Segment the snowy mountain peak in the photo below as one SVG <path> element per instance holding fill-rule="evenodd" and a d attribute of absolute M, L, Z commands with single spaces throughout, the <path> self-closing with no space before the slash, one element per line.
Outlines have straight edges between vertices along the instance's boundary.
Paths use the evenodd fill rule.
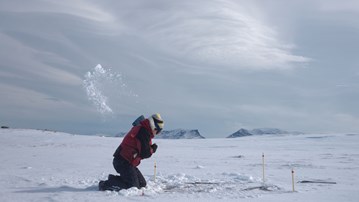
<path fill-rule="evenodd" d="M 238 137 L 251 136 L 252 134 L 246 129 L 241 128 L 241 129 L 227 137 L 228 138 L 234 138 Z"/>
<path fill-rule="evenodd" d="M 291 132 L 286 131 L 276 128 L 256 128 L 258 129 L 254 129 L 250 131 L 251 134 L 256 135 L 275 134 L 287 134 Z"/>
<path fill-rule="evenodd" d="M 176 130 L 162 131 L 160 135 L 156 136 L 156 138 L 161 139 L 204 139 L 204 138 L 199 132 L 197 129 L 193 130 L 177 129 Z"/>
<path fill-rule="evenodd" d="M 202 136 L 197 129 L 190 130 L 186 129 L 177 129 L 173 130 L 166 130 L 162 131 L 160 135 L 156 135 L 156 139 L 204 139 L 206 138 Z M 115 137 L 123 137 L 128 133 L 126 132 L 120 132 L 115 135 Z"/>
<path fill-rule="evenodd" d="M 288 134 L 292 133 L 290 132 L 276 128 L 258 128 L 251 130 L 249 130 L 241 128 L 241 129 L 234 133 L 228 136 L 227 138 L 231 138 L 242 137 L 256 135 L 273 135 L 278 134 L 276 135 L 283 134 Z M 295 132 L 296 135 L 299 132 Z"/>

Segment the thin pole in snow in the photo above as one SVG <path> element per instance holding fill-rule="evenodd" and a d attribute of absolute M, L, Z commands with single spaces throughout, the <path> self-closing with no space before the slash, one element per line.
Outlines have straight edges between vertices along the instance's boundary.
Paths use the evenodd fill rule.
<path fill-rule="evenodd" d="M 294 183 L 295 185 L 294 180 L 294 169 L 291 170 L 292 176 L 292 191 L 295 192 L 295 188 Z"/>
<path fill-rule="evenodd" d="M 154 161 L 154 181 L 156 181 L 156 167 L 157 169 L 156 161 Z"/>
<path fill-rule="evenodd" d="M 262 153 L 262 173 L 263 171 L 262 175 L 263 173 L 263 179 L 262 177 L 263 183 L 264 185 L 265 183 L 265 166 L 264 153 Z"/>

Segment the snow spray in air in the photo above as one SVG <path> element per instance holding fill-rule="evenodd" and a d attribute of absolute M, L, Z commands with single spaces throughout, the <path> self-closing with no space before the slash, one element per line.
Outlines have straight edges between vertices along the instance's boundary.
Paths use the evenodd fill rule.
<path fill-rule="evenodd" d="M 126 99 L 132 98 L 136 98 L 139 96 L 132 92 L 124 81 L 122 74 L 115 72 L 110 68 L 103 68 L 99 63 L 93 70 L 86 73 L 83 85 L 86 91 L 88 98 L 94 105 L 99 113 L 104 116 L 108 115 L 112 115 L 116 113 L 116 109 L 119 110 L 116 106 L 121 104 L 125 105 L 130 102 L 125 103 Z M 117 103 L 112 105 L 111 103 Z"/>

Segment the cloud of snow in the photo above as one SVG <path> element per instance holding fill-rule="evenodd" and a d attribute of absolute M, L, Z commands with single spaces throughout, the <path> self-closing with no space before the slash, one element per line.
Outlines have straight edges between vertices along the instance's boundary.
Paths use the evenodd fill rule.
<path fill-rule="evenodd" d="M 136 103 L 135 99 L 139 96 L 131 91 L 124 81 L 122 74 L 114 72 L 109 68 L 103 68 L 99 63 L 93 70 L 86 73 L 83 81 L 83 85 L 86 91 L 88 98 L 95 106 L 97 111 L 103 115 L 106 115 L 115 113 L 114 109 L 111 108 L 109 98 L 113 99 L 113 105 L 121 105 L 121 101 L 127 98 L 125 97 L 130 97 L 134 104 Z M 122 106 L 119 107 L 122 108 Z"/>
<path fill-rule="evenodd" d="M 106 72 L 102 67 L 101 65 L 97 65 L 94 70 L 93 72 L 89 72 L 85 75 L 84 86 L 86 90 L 89 100 L 93 102 L 97 109 L 101 114 L 109 113 L 113 113 L 113 111 L 107 104 L 107 102 L 108 98 L 102 94 L 101 90 L 99 89 L 98 85 L 101 85 L 101 81 L 102 81 L 107 78 L 106 73 Z"/>

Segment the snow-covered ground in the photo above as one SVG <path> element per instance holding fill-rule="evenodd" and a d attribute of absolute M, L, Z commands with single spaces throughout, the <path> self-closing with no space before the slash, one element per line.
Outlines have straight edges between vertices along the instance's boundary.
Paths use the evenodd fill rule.
<path fill-rule="evenodd" d="M 117 192 L 103 192 L 97 191 L 97 184 L 100 179 L 105 179 L 109 173 L 115 173 L 112 164 L 112 154 L 123 138 L 72 135 L 64 133 L 35 130 L 9 129 L 0 129 L 0 201 L 153 201 L 214 201 L 218 200 L 231 201 L 299 201 L 359 201 L 359 135 L 351 134 L 325 134 L 253 136 L 233 139 L 154 140 L 159 146 L 158 151 L 152 158 L 142 161 L 139 168 L 148 180 L 148 186 L 140 190 L 134 188 Z M 296 183 L 305 180 L 316 180 L 328 182 L 335 182 L 337 184 L 313 183 Z M 265 156 L 265 183 L 262 182 L 262 152 Z M 292 192 L 292 180 L 291 169 L 295 170 L 295 192 Z M 154 165 L 155 161 L 157 165 L 157 175 L 154 181 Z"/>

